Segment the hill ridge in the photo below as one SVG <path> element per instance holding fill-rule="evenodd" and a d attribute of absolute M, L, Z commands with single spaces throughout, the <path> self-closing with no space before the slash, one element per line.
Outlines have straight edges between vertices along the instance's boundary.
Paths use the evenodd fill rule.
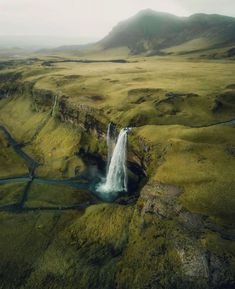
<path fill-rule="evenodd" d="M 204 39 L 207 43 L 207 47 L 213 47 L 214 45 L 233 44 L 235 43 L 235 18 L 230 16 L 225 16 L 218 14 L 214 14 L 198 13 L 185 17 L 176 16 L 172 14 L 164 12 L 160 12 L 149 9 L 145 9 L 140 11 L 136 14 L 126 20 L 122 21 L 115 26 L 108 35 L 98 42 L 104 49 L 125 46 L 129 48 L 132 54 L 137 54 L 150 51 L 157 51 L 182 44 L 195 39 Z"/>

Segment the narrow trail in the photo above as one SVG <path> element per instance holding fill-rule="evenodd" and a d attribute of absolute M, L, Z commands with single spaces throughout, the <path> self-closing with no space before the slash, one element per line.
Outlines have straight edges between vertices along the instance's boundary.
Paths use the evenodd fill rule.
<path fill-rule="evenodd" d="M 29 173 L 33 173 L 35 170 L 39 165 L 40 164 L 36 161 L 26 153 L 22 150 L 22 144 L 20 144 L 15 140 L 7 129 L 7 128 L 2 125 L 0 125 L 0 129 L 4 134 L 10 145 L 12 146 L 16 153 L 26 161 L 29 171 Z"/>

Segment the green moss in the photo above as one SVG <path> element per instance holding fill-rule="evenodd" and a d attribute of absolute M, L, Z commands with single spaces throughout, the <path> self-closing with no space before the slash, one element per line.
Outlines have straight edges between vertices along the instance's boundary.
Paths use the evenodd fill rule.
<path fill-rule="evenodd" d="M 15 204 L 20 203 L 21 199 L 22 199 L 24 187 L 27 185 L 25 184 L 19 183 L 17 184 L 1 184 L 0 187 L 0 205 L 3 206 L 11 205 Z"/>
<path fill-rule="evenodd" d="M 1 130 L 0 131 L 0 178 L 4 178 L 17 176 L 26 175 L 28 172 L 27 166 L 25 162 L 14 150 L 10 145 L 6 139 L 5 136 Z"/>
<path fill-rule="evenodd" d="M 84 190 L 80 190 L 61 185 L 49 185 L 43 184 L 33 183 L 30 188 L 29 195 L 28 193 L 28 198 L 25 204 L 26 207 L 62 207 L 71 206 L 75 205 L 88 203 L 95 200 L 89 192 Z"/>
<path fill-rule="evenodd" d="M 235 205 L 234 200 L 235 176 L 233 168 L 234 162 L 233 149 L 235 145 L 234 132 L 234 127 L 223 126 L 218 126 L 198 129 L 179 126 L 145 126 L 136 130 L 136 134 L 140 136 L 145 142 L 147 146 L 151 147 L 149 154 L 150 163 L 152 179 L 156 181 L 168 184 L 174 184 L 182 187 L 183 193 L 179 199 L 179 201 L 184 207 L 193 212 L 215 217 L 228 224 L 230 224 L 234 216 L 234 211 Z"/>
<path fill-rule="evenodd" d="M 217 265 L 215 261 L 213 262 L 215 262 L 215 266 L 220 266 L 219 271 L 217 274 L 221 274 L 223 279 L 224 283 L 232 284 L 233 281 L 230 279 L 235 278 L 235 259 L 234 254 L 235 246 L 234 241 L 230 240 L 226 240 L 222 238 L 219 234 L 211 232 L 207 232 L 202 238 L 201 241 L 204 246 L 214 255 L 215 260 L 217 259 Z M 219 260 L 225 264 L 219 264 L 218 261 Z"/>
<path fill-rule="evenodd" d="M 66 212 L 62 213 L 48 212 L 39 213 L 35 212 L 21 213 L 13 213 L 1 212 L 0 249 L 0 253 L 1 257 L 0 261 L 1 279 L 1 284 L 2 288 L 17 288 L 24 285 L 32 272 L 32 271 L 36 269 L 35 266 L 39 258 L 44 254 L 52 240 L 56 239 L 59 231 L 63 230 L 66 224 L 70 223 L 73 218 L 79 216 L 80 212 Z M 33 287 L 37 286 L 36 282 Z"/>

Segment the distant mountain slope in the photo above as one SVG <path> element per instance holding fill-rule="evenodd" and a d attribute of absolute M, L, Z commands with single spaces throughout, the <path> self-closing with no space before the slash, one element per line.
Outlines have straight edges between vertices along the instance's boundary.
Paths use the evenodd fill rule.
<path fill-rule="evenodd" d="M 134 54 L 145 52 L 159 52 L 160 50 L 175 46 L 178 46 L 184 43 L 193 43 L 192 40 L 199 39 L 206 43 L 203 48 L 210 47 L 221 47 L 230 45 L 235 43 L 235 18 L 226 16 L 219 15 L 195 14 L 189 17 L 178 17 L 167 13 L 157 12 L 150 10 L 143 10 L 131 18 L 118 24 L 104 39 L 99 42 L 105 49 L 123 46 L 127 46 L 131 51 Z M 195 41 L 195 48 L 197 48 L 197 41 Z"/>

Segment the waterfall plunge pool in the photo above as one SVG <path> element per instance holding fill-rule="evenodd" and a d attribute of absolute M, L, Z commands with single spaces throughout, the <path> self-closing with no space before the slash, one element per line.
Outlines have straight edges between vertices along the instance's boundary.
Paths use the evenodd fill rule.
<path fill-rule="evenodd" d="M 100 162 L 100 166 L 93 169 L 93 173 L 88 174 L 91 178 L 90 185 L 89 189 L 99 198 L 104 201 L 110 202 L 114 201 L 119 198 L 129 198 L 138 195 L 140 189 L 145 182 L 146 177 L 142 169 L 136 164 L 127 161 L 127 148 L 128 134 L 131 129 L 129 128 L 123 128 L 117 137 L 117 131 L 115 126 L 110 123 L 107 130 L 107 160 L 105 165 Z M 106 169 L 106 173 L 104 173 L 104 168 Z M 97 163 L 97 156 L 96 161 Z"/>

